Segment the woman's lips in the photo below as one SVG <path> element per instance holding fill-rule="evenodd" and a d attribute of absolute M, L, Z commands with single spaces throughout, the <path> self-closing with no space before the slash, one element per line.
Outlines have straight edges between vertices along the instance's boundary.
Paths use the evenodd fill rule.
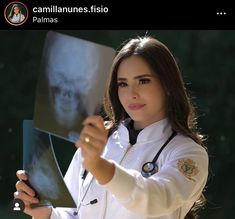
<path fill-rule="evenodd" d="M 138 110 L 144 107 L 146 105 L 144 104 L 129 104 L 128 107 L 130 110 Z"/>

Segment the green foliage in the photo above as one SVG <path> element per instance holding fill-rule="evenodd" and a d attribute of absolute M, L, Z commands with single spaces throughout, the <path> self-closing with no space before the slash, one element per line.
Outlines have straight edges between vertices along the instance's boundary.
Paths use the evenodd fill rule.
<path fill-rule="evenodd" d="M 184 31 L 180 30 L 168 31 L 147 31 L 142 30 L 122 31 L 104 31 L 78 30 L 76 31 L 58 31 L 60 32 L 92 41 L 116 48 L 125 40 L 138 35 L 151 35 L 156 37 L 168 46 L 177 59 L 183 74 L 187 87 L 190 91 L 192 99 L 196 106 L 198 111 L 200 132 L 207 137 L 208 152 L 210 156 L 210 176 L 208 180 L 208 185 L 205 192 L 208 202 L 204 210 L 201 212 L 202 218 L 214 219 L 227 218 L 235 218 L 234 210 L 235 204 L 234 196 L 235 192 L 234 186 L 235 180 L 235 176 L 232 169 L 235 165 L 235 160 L 233 157 L 235 150 L 233 146 L 235 139 L 234 135 L 235 125 L 235 94 L 234 89 L 235 73 L 235 64 L 234 60 L 235 48 L 235 31 Z M 0 31 L 0 49 L 1 53 L 0 60 L 0 72 L 1 78 L 0 82 L 1 102 L 0 112 L 1 142 L 0 165 L 0 200 L 1 206 L 7 206 L 12 198 L 16 180 L 15 171 L 22 168 L 22 123 L 23 119 L 32 119 L 33 117 L 35 92 L 40 63 L 45 36 L 47 31 Z M 73 145 L 58 139 L 53 140 L 56 156 L 64 174 L 75 150 Z M 0 211 L 0 218 L 29 218 L 23 215 L 19 216 L 7 212 L 6 207 Z"/>

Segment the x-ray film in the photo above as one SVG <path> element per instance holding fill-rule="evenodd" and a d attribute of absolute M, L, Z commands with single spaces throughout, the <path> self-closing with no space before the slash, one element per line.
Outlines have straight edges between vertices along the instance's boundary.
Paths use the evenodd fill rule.
<path fill-rule="evenodd" d="M 87 116 L 99 113 L 108 76 L 115 53 L 113 48 L 98 44 L 85 40 L 52 31 L 49 31 L 46 37 L 43 51 L 40 74 L 39 76 L 36 97 L 34 115 L 34 123 L 36 127 L 51 134 L 65 139 L 74 142 L 78 139 L 82 126 L 82 122 Z"/>
<path fill-rule="evenodd" d="M 32 207 L 48 206 L 59 207 L 63 207 L 76 208 L 76 205 L 63 179 L 63 177 L 57 162 L 52 145 L 51 139 L 49 134 L 40 131 L 34 128 L 33 121 L 31 120 L 24 120 L 23 125 L 23 169 L 27 172 L 28 176 L 28 184 L 35 190 L 40 201 L 38 204 L 33 204 Z"/>

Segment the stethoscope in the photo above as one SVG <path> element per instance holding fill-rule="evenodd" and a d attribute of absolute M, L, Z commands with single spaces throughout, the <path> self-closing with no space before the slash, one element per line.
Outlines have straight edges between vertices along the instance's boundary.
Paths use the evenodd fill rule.
<path fill-rule="evenodd" d="M 156 163 L 158 158 L 162 151 L 175 136 L 176 136 L 177 132 L 173 130 L 172 134 L 170 136 L 162 146 L 155 156 L 151 162 L 147 162 L 143 164 L 142 168 L 141 173 L 143 177 L 147 178 L 158 172 L 158 167 Z M 93 181 L 93 177 L 88 187 L 79 204 L 75 212 L 73 213 L 75 217 L 77 215 L 81 206 L 83 206 L 82 202 L 84 199 L 88 191 L 92 181 Z M 88 171 L 84 170 L 84 171 L 81 178 L 83 181 L 83 183 L 86 178 L 88 173 Z M 84 205 L 94 204 L 96 204 L 98 201 L 99 200 L 95 199 L 86 204 Z"/>
<path fill-rule="evenodd" d="M 171 135 L 162 146 L 151 162 L 147 162 L 143 164 L 142 168 L 141 173 L 143 177 L 147 178 L 158 172 L 158 167 L 156 163 L 158 158 L 162 151 L 172 139 L 176 136 L 177 132 L 175 131 L 173 131 L 173 133 Z"/>
<path fill-rule="evenodd" d="M 142 168 L 141 173 L 143 177 L 147 178 L 158 172 L 158 167 L 156 163 L 158 158 L 162 151 L 168 144 L 177 134 L 177 132 L 173 130 L 172 134 L 170 136 L 162 146 L 155 156 L 151 162 L 147 162 L 143 164 Z M 88 187 L 80 202 L 78 208 L 77 206 L 77 211 L 76 211 L 73 213 L 75 217 L 77 215 L 79 210 L 81 206 L 86 205 L 92 204 L 96 204 L 98 201 L 99 200 L 95 199 L 86 204 L 84 204 L 82 203 L 86 195 L 93 180 L 93 177 Z M 14 199 L 12 203 L 13 207 L 13 211 L 23 211 L 25 207 L 24 203 L 22 200 L 18 199 Z M 88 173 L 88 171 L 84 170 L 84 171 L 81 178 L 83 182 L 86 178 Z"/>

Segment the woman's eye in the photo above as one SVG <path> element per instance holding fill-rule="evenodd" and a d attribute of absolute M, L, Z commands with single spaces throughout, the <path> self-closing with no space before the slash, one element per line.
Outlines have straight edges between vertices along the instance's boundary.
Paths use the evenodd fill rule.
<path fill-rule="evenodd" d="M 118 82 L 118 87 L 126 87 L 127 85 L 127 83 L 123 82 Z"/>
<path fill-rule="evenodd" d="M 139 84 L 146 84 L 150 83 L 150 79 L 140 79 L 139 82 Z"/>

